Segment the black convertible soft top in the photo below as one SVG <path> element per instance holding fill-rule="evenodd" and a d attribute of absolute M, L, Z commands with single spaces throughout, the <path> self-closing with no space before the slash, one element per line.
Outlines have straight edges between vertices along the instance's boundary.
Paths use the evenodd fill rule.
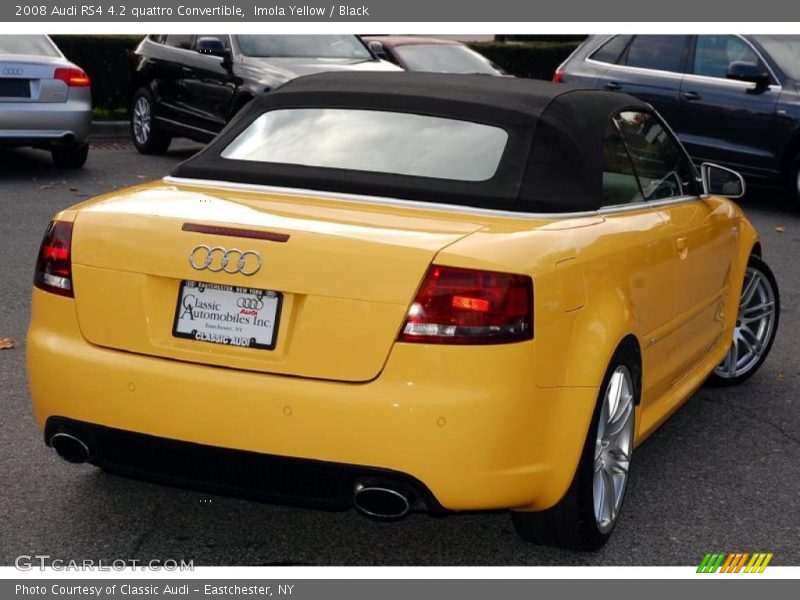
<path fill-rule="evenodd" d="M 560 212 L 594 210 L 600 207 L 602 181 L 603 141 L 611 115 L 625 109 L 651 110 L 649 105 L 625 94 L 534 80 L 474 75 L 451 75 L 428 73 L 351 72 L 318 74 L 297 78 L 250 103 L 204 150 L 176 167 L 172 176 L 371 195 L 524 212 Z M 510 135 L 495 175 L 486 181 L 474 182 L 277 163 L 257 162 L 222 158 L 221 153 L 252 122 L 266 111 L 289 108 L 352 108 L 414 113 L 476 122 L 503 128 Z"/>

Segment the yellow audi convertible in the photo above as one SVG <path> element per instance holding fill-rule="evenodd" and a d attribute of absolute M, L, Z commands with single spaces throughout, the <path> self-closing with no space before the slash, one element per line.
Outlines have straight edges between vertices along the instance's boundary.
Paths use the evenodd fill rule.
<path fill-rule="evenodd" d="M 70 462 L 88 462 L 115 473 L 254 499 L 332 509 L 355 508 L 374 518 L 397 519 L 414 510 L 438 513 L 510 508 L 516 529 L 527 541 L 576 549 L 597 549 L 608 539 L 619 517 L 635 449 L 703 384 L 733 385 L 754 375 L 768 355 L 779 321 L 779 297 L 775 278 L 763 260 L 758 234 L 731 198 L 744 194 L 744 182 L 737 173 L 706 163 L 697 170 L 665 122 L 649 105 L 624 94 L 521 79 L 415 73 L 330 73 L 299 78 L 248 105 L 210 145 L 159 181 L 115 191 L 59 212 L 46 230 L 37 261 L 28 342 L 28 369 L 35 416 L 48 445 Z"/>

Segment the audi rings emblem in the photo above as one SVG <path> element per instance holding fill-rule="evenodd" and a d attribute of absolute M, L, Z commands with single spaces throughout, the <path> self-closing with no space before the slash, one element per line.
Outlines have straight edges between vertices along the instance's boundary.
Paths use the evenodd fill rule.
<path fill-rule="evenodd" d="M 261 310 L 264 306 L 263 301 L 258 298 L 252 297 L 241 297 L 237 299 L 237 307 L 245 309 L 256 310 Z"/>
<path fill-rule="evenodd" d="M 24 71 L 22 68 L 10 67 L 4 67 L 2 70 L 2 74 L 5 75 L 23 75 Z"/>
<path fill-rule="evenodd" d="M 247 276 L 252 276 L 260 270 L 262 262 L 259 254 L 254 251 L 244 251 L 237 249 L 228 249 L 221 247 L 212 247 L 205 245 L 199 245 L 192 250 L 189 256 L 190 265 L 197 270 L 207 270 L 213 272 L 224 272 L 230 274 L 241 274 Z"/>

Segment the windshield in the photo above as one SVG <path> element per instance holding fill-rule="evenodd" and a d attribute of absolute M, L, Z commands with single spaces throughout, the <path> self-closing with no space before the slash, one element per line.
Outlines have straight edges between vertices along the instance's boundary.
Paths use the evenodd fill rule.
<path fill-rule="evenodd" d="M 19 54 L 58 57 L 60 55 L 45 35 L 0 35 L 0 54 Z"/>
<path fill-rule="evenodd" d="M 486 181 L 495 175 L 509 136 L 505 130 L 498 127 L 459 120 L 406 113 L 373 110 L 326 108 L 299 109 L 277 109 L 263 114 L 247 127 L 222 153 L 222 157 L 228 159 L 374 172 L 465 181 Z"/>
<path fill-rule="evenodd" d="M 368 60 L 374 58 L 355 35 L 236 35 L 239 48 L 242 54 L 252 57 L 275 57 L 338 58 Z"/>
<path fill-rule="evenodd" d="M 784 73 L 791 78 L 800 82 L 800 36 L 790 35 L 759 35 L 754 37 L 772 57 Z"/>
<path fill-rule="evenodd" d="M 476 73 L 496 75 L 499 73 L 486 58 L 466 47 L 457 45 L 415 44 L 396 46 L 395 51 L 405 64 L 409 70 L 418 71 L 454 73 Z"/>

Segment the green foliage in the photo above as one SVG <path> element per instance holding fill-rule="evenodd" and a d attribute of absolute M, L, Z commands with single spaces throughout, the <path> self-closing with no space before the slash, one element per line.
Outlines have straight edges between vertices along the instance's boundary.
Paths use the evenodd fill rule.
<path fill-rule="evenodd" d="M 86 71 L 91 80 L 93 101 L 94 107 L 107 110 L 127 109 L 131 65 L 130 54 L 136 47 L 143 36 L 101 35 L 53 35 L 52 38 L 67 58 Z"/>
<path fill-rule="evenodd" d="M 519 77 L 550 80 L 556 69 L 578 46 L 580 41 L 567 41 L 508 42 L 475 42 L 467 44 L 472 48 L 496 64 L 509 74 Z"/>

